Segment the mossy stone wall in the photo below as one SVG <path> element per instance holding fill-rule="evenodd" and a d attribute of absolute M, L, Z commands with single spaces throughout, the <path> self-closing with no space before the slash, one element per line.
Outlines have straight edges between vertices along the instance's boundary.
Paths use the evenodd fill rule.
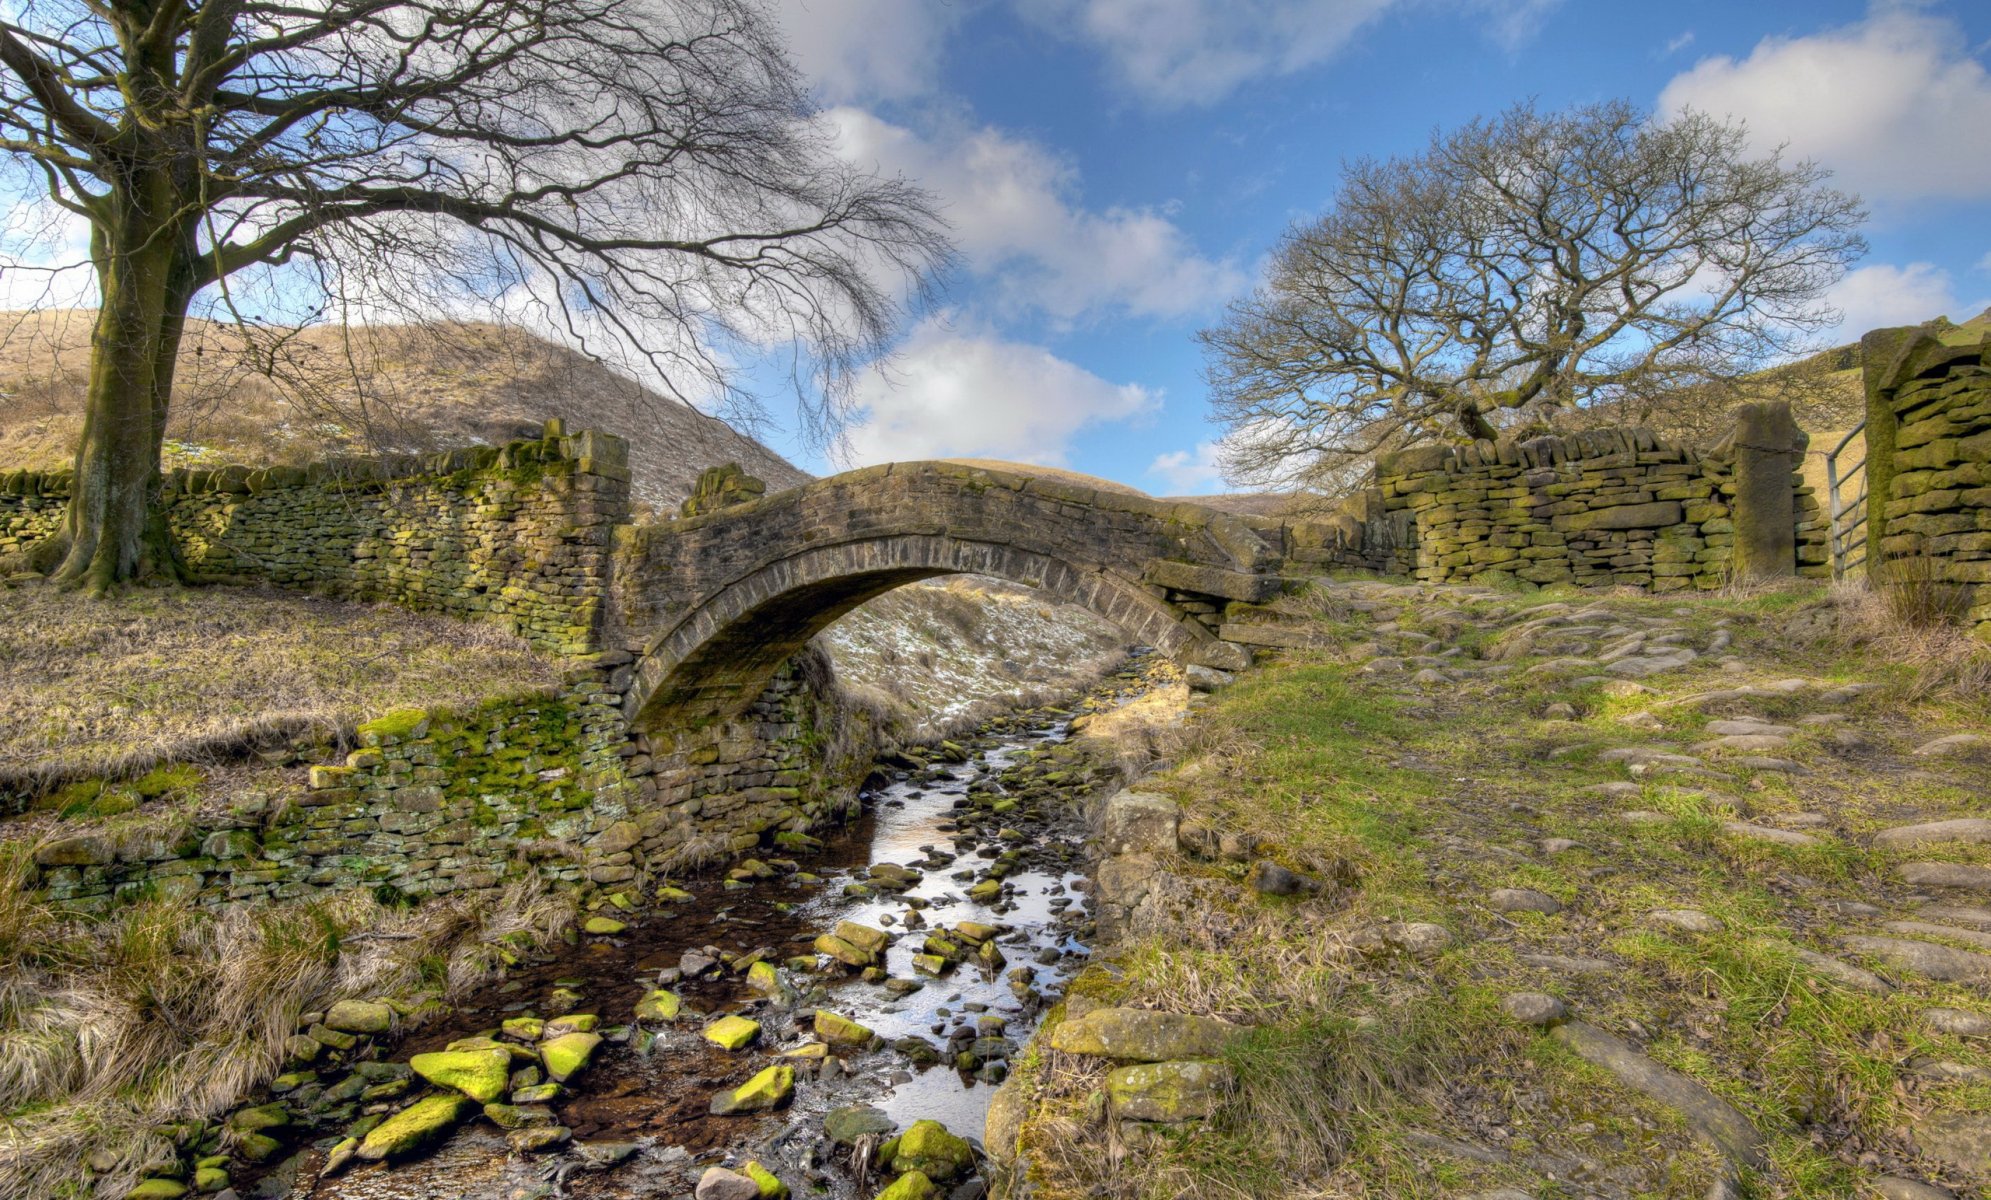
<path fill-rule="evenodd" d="M 1887 569 L 1963 589 L 1967 616 L 1981 636 L 1991 638 L 1991 365 L 1984 360 L 1991 339 L 1976 331 L 1939 334 L 1923 330 L 1883 331 L 1901 336 L 1880 340 L 1893 352 L 1868 358 L 1869 429 L 1879 420 L 1893 424 L 1892 446 L 1878 446 L 1870 439 L 1870 547 L 1892 563 Z"/>
<path fill-rule="evenodd" d="M 613 528 L 630 515 L 626 443 L 594 431 L 565 435 L 555 423 L 543 438 L 429 455 L 327 460 L 304 467 L 177 469 L 163 480 L 161 499 L 180 557 L 194 582 L 266 584 L 359 600 L 382 601 L 504 625 L 544 650 L 581 655 L 597 649 Z M 56 529 L 72 482 L 68 472 L 0 472 L 0 552 L 20 547 Z"/>
<path fill-rule="evenodd" d="M 1381 460 L 1376 473 L 1384 509 L 1410 514 L 1413 572 L 1423 581 L 1494 583 L 1515 580 L 1588 586 L 1631 586 L 1656 592 L 1716 588 L 1730 576 L 1733 564 L 1735 475 L 1733 453 L 1712 453 L 1669 442 L 1642 428 L 1611 428 L 1562 437 L 1411 448 Z M 1803 576 L 1828 575 L 1824 523 L 1811 488 L 1793 471 L 1795 570 Z"/>
<path fill-rule="evenodd" d="M 627 735 L 614 663 L 590 663 L 556 694 L 515 697 L 460 714 L 397 709 L 357 728 L 355 749 L 339 760 L 310 768 L 286 790 L 166 818 L 155 808 L 92 824 L 37 847 L 38 887 L 48 900 L 82 911 L 102 911 L 125 901 L 154 896 L 206 905 L 317 897 L 356 887 L 389 887 L 413 896 L 498 888 L 529 875 L 568 886 L 626 886 L 754 848 L 784 849 L 799 836 L 844 815 L 876 751 L 877 728 L 842 711 L 821 652 L 812 649 L 778 677 L 741 721 L 657 746 Z"/>

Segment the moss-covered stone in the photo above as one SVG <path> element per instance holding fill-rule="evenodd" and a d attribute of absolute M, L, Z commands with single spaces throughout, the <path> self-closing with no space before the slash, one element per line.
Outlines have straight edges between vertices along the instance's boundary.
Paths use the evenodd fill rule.
<path fill-rule="evenodd" d="M 442 1139 L 462 1118 L 480 1107 L 461 1095 L 442 1093 L 428 1096 L 389 1118 L 364 1136 L 356 1152 L 358 1159 L 373 1161 L 406 1157 Z"/>
<path fill-rule="evenodd" d="M 482 1104 L 491 1103 L 507 1093 L 512 1057 L 504 1048 L 466 1050 L 449 1050 L 415 1055 L 409 1061 L 410 1068 L 424 1079 L 440 1087 L 452 1089 Z"/>
<path fill-rule="evenodd" d="M 764 1069 L 739 1088 L 719 1093 L 711 1102 L 710 1111 L 715 1115 L 730 1115 L 771 1110 L 786 1104 L 793 1096 L 794 1070 L 792 1066 L 777 1064 Z"/>
<path fill-rule="evenodd" d="M 934 1181 L 946 1181 L 973 1173 L 975 1161 L 973 1148 L 966 1140 L 954 1135 L 941 1123 L 930 1120 L 919 1120 L 904 1133 L 880 1146 L 879 1159 L 895 1171 L 922 1174 Z"/>
<path fill-rule="evenodd" d="M 762 1033 L 759 1022 L 737 1015 L 728 1015 L 706 1026 L 702 1034 L 707 1040 L 729 1051 L 737 1051 L 751 1043 Z"/>
<path fill-rule="evenodd" d="M 931 1180 L 921 1172 L 913 1171 L 905 1174 L 876 1194 L 874 1200 L 931 1200 L 940 1193 Z"/>
<path fill-rule="evenodd" d="M 756 1161 L 749 1160 L 742 1169 L 742 1173 L 754 1182 L 759 1189 L 760 1200 L 788 1200 L 791 1194 L 789 1187 L 776 1176 Z"/>
<path fill-rule="evenodd" d="M 825 1043 L 835 1048 L 850 1049 L 861 1049 L 869 1047 L 877 1038 L 875 1032 L 865 1026 L 831 1011 L 818 1009 L 814 1017 L 814 1033 Z"/>
<path fill-rule="evenodd" d="M 1116 1069 L 1107 1076 L 1107 1098 L 1115 1116 L 1125 1119 L 1170 1123 L 1206 1119 L 1213 1115 L 1235 1082 L 1234 1071 L 1223 1063 L 1208 1061 L 1177 1061 L 1134 1065 Z"/>
<path fill-rule="evenodd" d="M 342 1032 L 358 1034 L 378 1034 L 390 1031 L 396 1014 L 391 1006 L 384 1002 L 348 999 L 336 1002 L 327 1010 L 323 1022 L 329 1028 Z"/>
<path fill-rule="evenodd" d="M 646 994 L 635 1007 L 634 1014 L 638 1020 L 657 1022 L 671 1021 L 677 1018 L 682 1008 L 682 1000 L 675 992 L 665 989 L 657 989 Z"/>
<path fill-rule="evenodd" d="M 543 1042 L 539 1049 L 549 1077 L 557 1083 L 565 1083 L 588 1066 L 602 1039 L 597 1033 L 577 1031 L 560 1035 Z"/>

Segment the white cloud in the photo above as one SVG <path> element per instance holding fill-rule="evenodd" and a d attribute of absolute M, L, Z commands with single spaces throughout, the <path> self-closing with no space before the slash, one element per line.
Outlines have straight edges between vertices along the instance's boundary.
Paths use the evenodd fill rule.
<path fill-rule="evenodd" d="M 1977 269 L 1981 271 L 1991 272 L 1991 252 L 1987 252 L 1976 264 Z"/>
<path fill-rule="evenodd" d="M 927 94 L 936 88 L 944 40 L 965 13 L 965 5 L 924 0 L 783 0 L 779 14 L 793 58 L 825 101 L 835 103 L 864 99 L 902 99 Z"/>
<path fill-rule="evenodd" d="M 1075 202 L 1076 170 L 1043 147 L 991 127 L 950 130 L 928 138 L 857 108 L 843 107 L 826 114 L 837 128 L 843 153 L 861 166 L 904 175 L 936 193 L 968 268 L 991 281 L 999 304 L 1034 307 L 1064 321 L 1113 308 L 1141 316 L 1176 317 L 1207 311 L 1245 288 L 1248 278 L 1234 262 L 1199 255 L 1181 229 L 1154 208 L 1118 206 L 1095 212 Z"/>
<path fill-rule="evenodd" d="M 1085 427 L 1147 415 L 1158 405 L 1158 393 L 1135 383 L 1114 384 L 1037 346 L 1006 340 L 986 331 L 963 332 L 949 327 L 944 316 L 922 321 L 896 353 L 886 375 L 874 372 L 859 383 L 856 399 L 864 419 L 849 434 L 845 456 L 851 465 L 945 457 L 986 457 L 1048 465 L 1064 463 L 1071 438 Z"/>
<path fill-rule="evenodd" d="M 1689 106 L 1746 120 L 1758 149 L 1767 150 L 1787 141 L 1794 156 L 1814 159 L 1837 172 L 1836 183 L 1873 200 L 1991 197 L 1991 155 L 1982 152 L 1982 130 L 1991 129 L 1991 72 L 1967 51 L 1969 40 L 1957 23 L 1904 8 L 1878 8 L 1864 21 L 1808 37 L 1764 39 L 1745 59 L 1720 56 L 1705 59 L 1670 82 L 1659 97 L 1662 112 Z"/>
<path fill-rule="evenodd" d="M 1333 59 L 1368 25 L 1391 11 L 1412 7 L 1408 0 L 1016 0 L 1020 10 L 1048 30 L 1093 44 L 1107 59 L 1110 71 L 1122 85 L 1151 105 L 1174 107 L 1211 103 L 1251 80 L 1292 74 Z M 1448 19 L 1451 13 L 1429 14 L 1431 7 L 1455 10 L 1484 18 L 1487 35 L 1509 52 L 1533 38 L 1546 16 L 1562 0 L 1453 0 L 1424 6 L 1429 19 Z"/>
<path fill-rule="evenodd" d="M 1951 274 L 1928 262 L 1916 262 L 1903 267 L 1887 264 L 1872 264 L 1850 271 L 1828 294 L 1827 300 L 1846 314 L 1839 328 L 1843 337 L 1856 337 L 1872 329 L 1919 324 L 1942 315 L 1958 321 L 1967 319 L 1984 306 L 1984 300 L 1973 304 L 1959 299 Z"/>
<path fill-rule="evenodd" d="M 1224 483 L 1220 457 L 1221 444 L 1213 440 L 1198 443 L 1192 450 L 1180 450 L 1164 453 L 1156 457 L 1147 469 L 1147 475 L 1165 481 L 1164 494 L 1179 495 L 1207 494 L 1221 489 Z"/>
<path fill-rule="evenodd" d="M 1695 32 L 1690 29 L 1669 40 L 1665 45 L 1662 56 L 1669 56 L 1685 49 L 1692 45 L 1696 38 Z"/>
<path fill-rule="evenodd" d="M 1343 49 L 1362 27 L 1394 6 L 1398 0 L 1020 0 L 1020 7 L 1046 27 L 1091 41 L 1107 56 L 1113 73 L 1128 87 L 1147 101 L 1168 107 L 1212 102 L 1253 77 L 1288 74 L 1327 60 Z"/>

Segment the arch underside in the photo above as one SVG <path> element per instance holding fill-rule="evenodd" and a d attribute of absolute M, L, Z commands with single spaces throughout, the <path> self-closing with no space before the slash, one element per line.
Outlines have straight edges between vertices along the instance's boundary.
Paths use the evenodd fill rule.
<path fill-rule="evenodd" d="M 1138 641 L 1182 661 L 1194 661 L 1215 637 L 1140 584 L 1105 570 L 1081 568 L 1052 555 L 1006 545 L 933 535 L 898 535 L 814 548 L 773 562 L 728 585 L 651 643 L 638 669 L 637 685 L 629 692 L 629 714 L 640 726 L 694 728 L 738 715 L 762 693 L 779 667 L 819 632 L 862 603 L 908 583 L 951 574 L 983 574 L 1034 587 L 1093 611 Z"/>

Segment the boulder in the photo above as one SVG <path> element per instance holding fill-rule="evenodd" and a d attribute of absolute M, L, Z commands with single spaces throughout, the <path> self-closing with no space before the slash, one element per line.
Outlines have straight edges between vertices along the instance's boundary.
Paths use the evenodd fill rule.
<path fill-rule="evenodd" d="M 443 1051 L 414 1055 L 408 1063 L 414 1072 L 432 1084 L 459 1092 L 480 1104 L 491 1103 L 507 1093 L 511 1060 L 510 1052 L 502 1049 Z"/>
<path fill-rule="evenodd" d="M 333 1030 L 358 1034 L 375 1034 L 387 1032 L 393 1024 L 395 1013 L 391 1006 L 383 1002 L 349 999 L 335 1002 L 326 1013 L 322 1023 Z"/>
<path fill-rule="evenodd" d="M 943 1182 L 972 1174 L 975 1163 L 974 1149 L 966 1140 L 952 1134 L 941 1123 L 931 1120 L 919 1120 L 903 1134 L 884 1143 L 879 1152 L 879 1160 L 895 1172 L 922 1174 L 932 1181 Z"/>
<path fill-rule="evenodd" d="M 435 1094 L 421 1100 L 389 1118 L 369 1132 L 361 1142 L 356 1153 L 357 1158 L 369 1161 L 406 1157 L 439 1140 L 467 1114 L 477 1109 L 477 1105 L 462 1096 L 451 1094 Z"/>
<path fill-rule="evenodd" d="M 1108 1100 L 1113 1116 L 1124 1119 L 1171 1123 L 1210 1118 L 1235 1084 L 1235 1074 L 1229 1066 L 1216 1062 L 1191 1060 L 1141 1064 L 1117 1068 L 1108 1074 L 1106 1084 Z"/>
<path fill-rule="evenodd" d="M 1100 854 L 1107 856 L 1131 853 L 1168 853 L 1176 850 L 1181 813 L 1180 806 L 1168 797 L 1124 789 L 1106 802 L 1101 818 L 1099 838 Z"/>
<path fill-rule="evenodd" d="M 1242 1028 L 1215 1018 L 1124 1008 L 1100 1008 L 1063 1021 L 1051 1033 L 1051 1047 L 1063 1052 L 1135 1061 L 1160 1062 L 1182 1059 L 1219 1057 Z"/>

